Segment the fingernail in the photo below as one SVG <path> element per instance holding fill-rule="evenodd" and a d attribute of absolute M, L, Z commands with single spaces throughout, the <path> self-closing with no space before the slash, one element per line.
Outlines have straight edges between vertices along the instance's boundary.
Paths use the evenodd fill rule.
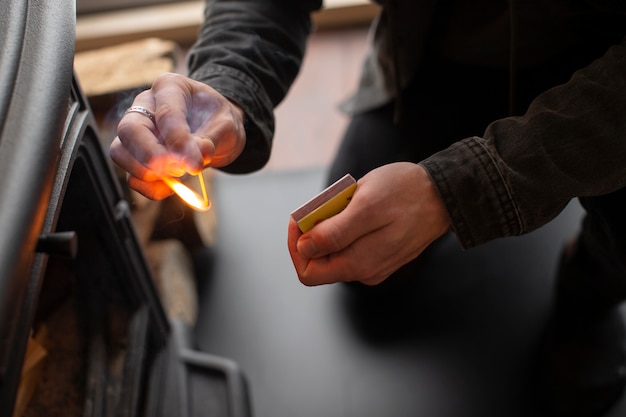
<path fill-rule="evenodd" d="M 306 239 L 300 239 L 297 243 L 297 249 L 300 254 L 305 258 L 313 258 L 318 252 L 317 248 L 313 241 L 305 238 Z"/>

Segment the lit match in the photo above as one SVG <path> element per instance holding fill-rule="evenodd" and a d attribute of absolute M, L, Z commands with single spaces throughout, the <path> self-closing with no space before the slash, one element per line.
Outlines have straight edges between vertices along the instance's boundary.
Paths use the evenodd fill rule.
<path fill-rule="evenodd" d="M 187 205 L 196 210 L 201 211 L 206 211 L 211 207 L 211 203 L 208 198 L 206 190 L 206 187 L 202 173 L 197 174 L 202 192 L 202 196 L 184 184 L 180 180 L 170 177 L 163 177 L 162 179 Z"/>

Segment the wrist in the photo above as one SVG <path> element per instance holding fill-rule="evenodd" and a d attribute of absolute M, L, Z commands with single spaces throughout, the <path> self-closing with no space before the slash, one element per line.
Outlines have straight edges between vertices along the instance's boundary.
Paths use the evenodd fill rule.
<path fill-rule="evenodd" d="M 423 189 L 419 191 L 425 196 L 424 200 L 426 205 L 425 209 L 427 213 L 430 213 L 430 217 L 433 221 L 434 230 L 438 231 L 439 235 L 437 237 L 443 236 L 446 233 L 452 228 L 451 220 L 443 200 L 433 179 L 426 168 L 418 163 L 417 166 L 421 179 L 419 183 L 422 184 Z"/>

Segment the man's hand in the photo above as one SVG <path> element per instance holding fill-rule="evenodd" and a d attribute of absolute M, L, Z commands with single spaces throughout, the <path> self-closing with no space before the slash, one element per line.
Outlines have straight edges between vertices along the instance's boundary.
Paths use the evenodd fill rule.
<path fill-rule="evenodd" d="M 299 279 L 305 285 L 318 285 L 338 282 L 359 281 L 368 285 L 374 285 L 383 281 L 399 268 L 415 258 L 430 244 L 449 230 L 450 223 L 444 206 L 427 172 L 420 165 L 402 162 L 390 164 L 374 170 L 358 181 L 358 185 L 350 203 L 341 213 L 316 225 L 313 229 L 303 235 L 292 218 L 288 227 L 288 248 Z"/>
<path fill-rule="evenodd" d="M 160 179 L 165 175 L 178 177 L 186 173 L 197 174 L 207 165 L 218 167 L 227 165 L 236 159 L 242 151 L 245 145 L 244 114 L 240 108 L 207 85 L 176 74 L 164 74 L 157 78 L 150 89 L 138 94 L 132 105 L 143 107 L 153 114 L 154 122 L 146 115 L 136 112 L 126 113 L 118 125 L 117 136 L 110 146 L 110 154 L 114 162 L 129 173 L 128 182 L 131 187 L 151 199 L 161 199 L 170 195 L 171 191 Z"/>

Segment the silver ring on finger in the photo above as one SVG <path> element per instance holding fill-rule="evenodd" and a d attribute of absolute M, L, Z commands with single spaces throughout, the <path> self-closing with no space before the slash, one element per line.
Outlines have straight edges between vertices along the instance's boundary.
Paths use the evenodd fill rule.
<path fill-rule="evenodd" d="M 148 118 L 152 122 L 154 126 L 156 126 L 156 122 L 154 114 L 149 110 L 144 107 L 140 106 L 131 106 L 125 111 L 124 115 L 131 113 L 137 113 L 142 115 Z"/>

